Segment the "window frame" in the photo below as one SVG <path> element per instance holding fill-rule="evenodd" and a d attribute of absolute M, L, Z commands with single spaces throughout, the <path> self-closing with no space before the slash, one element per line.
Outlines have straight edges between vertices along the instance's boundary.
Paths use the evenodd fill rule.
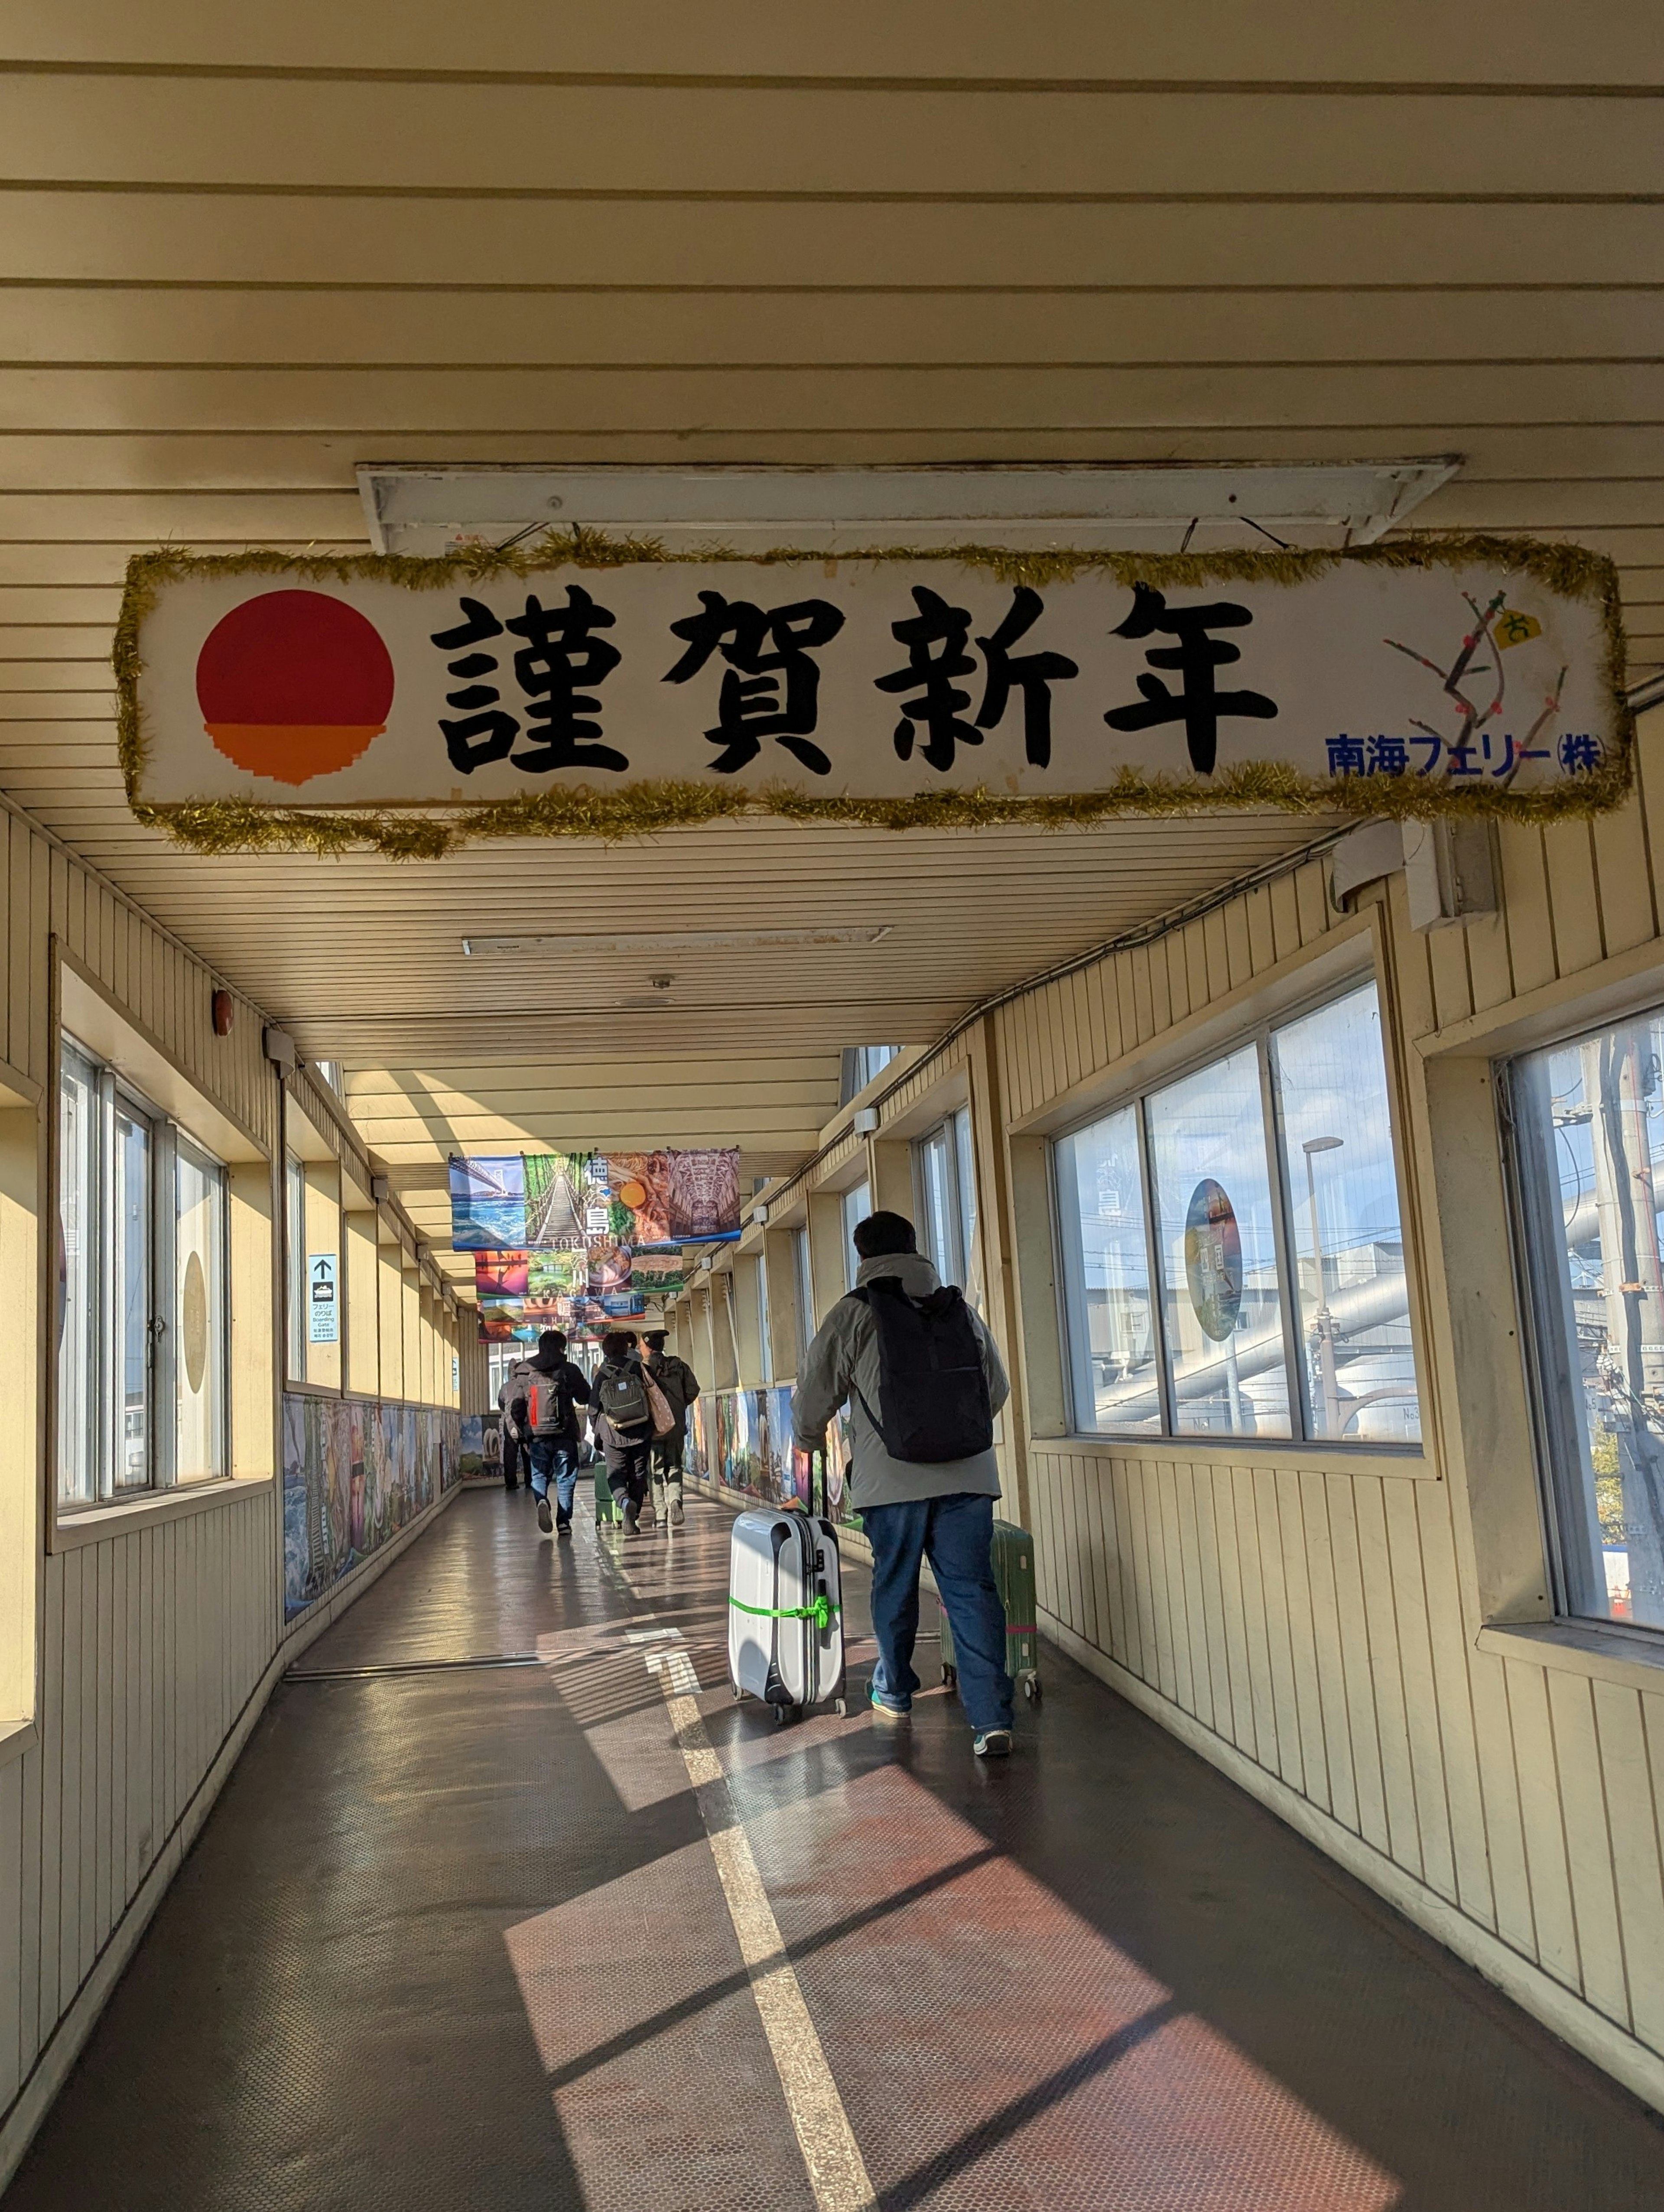
<path fill-rule="evenodd" d="M 1289 1436 L 1229 1435 L 1231 1452 L 1341 1452 L 1349 1456 L 1426 1460 L 1429 1372 L 1419 1316 L 1400 1107 L 1391 1048 L 1391 997 L 1373 961 L 1288 995 L 1260 1017 L 1223 1030 L 1212 1025 L 1208 1042 L 1169 1060 L 1159 1059 L 1134 1081 L 1107 1095 L 1047 1133 L 1044 1149 L 1053 1249 L 1057 1337 L 1069 1439 L 1088 1444 L 1213 1449 L 1227 1440 L 1218 1433 L 1177 1428 L 1173 1371 L 1168 1352 L 1165 1295 L 1147 1111 L 1151 1098 L 1251 1045 L 1255 1051 L 1263 1120 L 1290 1415 Z M 1284 1136 L 1272 1042 L 1273 1035 L 1368 987 L 1373 987 L 1380 1015 L 1388 1121 L 1406 1287 L 1406 1318 L 1423 1433 L 1419 1441 L 1324 1436 L 1311 1431 L 1309 1381 L 1299 1352 L 1292 1222 L 1293 1191 L 1284 1158 Z M 1067 1303 L 1064 1220 L 1056 1155 L 1060 1145 L 1130 1106 L 1135 1119 L 1160 1421 L 1158 1430 L 1080 1428 L 1072 1333 Z"/>
<path fill-rule="evenodd" d="M 1590 1511 L 1588 1503 L 1564 1494 L 1573 1479 L 1582 1491 L 1583 1474 L 1578 1445 L 1563 1460 L 1566 1442 L 1581 1432 L 1583 1419 L 1579 1381 L 1567 1358 L 1566 1346 L 1538 1304 L 1532 1247 L 1533 1218 L 1540 1221 L 1552 1201 L 1524 1169 L 1521 1156 L 1520 1072 L 1522 1062 L 1599 1037 L 1609 1031 L 1664 1012 L 1655 981 L 1645 994 L 1625 998 L 1594 1023 L 1582 1022 L 1494 1056 L 1489 1065 L 1506 1203 L 1506 1225 L 1534 1478 L 1535 1500 L 1554 1619 L 1588 1634 L 1645 1639 L 1655 1646 L 1664 1644 L 1664 1627 L 1576 1609 L 1567 1516 Z M 1564 1393 L 1559 1407 L 1551 1404 L 1546 1388 L 1550 1364 Z"/>
<path fill-rule="evenodd" d="M 941 1279 L 967 1289 L 972 1271 L 973 1245 L 980 1234 L 980 1194 L 977 1191 L 974 1127 L 967 1104 L 951 1105 L 909 1141 L 915 1220 L 925 1233 L 920 1248 L 936 1267 Z M 946 1170 L 945 1191 L 954 1252 L 945 1256 L 932 1249 L 926 1158 L 927 1148 L 939 1140 L 944 1147 Z M 966 1200 L 968 1190 L 972 1202 L 971 1218 L 967 1219 Z"/>
<path fill-rule="evenodd" d="M 228 1477 L 231 1473 L 229 1170 L 202 1140 L 67 1028 L 59 1030 L 56 1112 L 52 1129 L 54 1206 L 58 1236 L 62 1238 L 68 1161 L 64 1143 L 64 1075 L 71 1070 L 89 1092 L 93 1121 L 87 1198 L 82 1220 L 82 1263 L 92 1279 L 88 1300 L 92 1336 L 89 1364 L 94 1402 L 82 1442 L 90 1461 L 90 1496 L 67 1495 L 64 1489 L 63 1362 L 65 1352 L 64 1316 L 61 1310 L 52 1344 L 52 1509 L 58 1522 Z M 180 1480 L 178 1470 L 177 1350 L 179 1162 L 181 1145 L 221 1182 L 216 1257 L 218 1296 L 216 1471 Z M 143 1127 L 146 1134 L 145 1253 L 145 1474 L 141 1482 L 119 1480 L 124 1453 L 124 1393 L 120 1388 L 124 1328 L 117 1267 L 115 1124 L 118 1113 Z"/>
<path fill-rule="evenodd" d="M 870 1178 L 865 1174 L 835 1194 L 839 1200 L 845 1296 L 854 1289 L 861 1262 L 853 1245 L 853 1230 L 857 1224 L 857 1211 L 851 1203 L 858 1193 L 865 1194 L 864 1205 L 859 1211 L 859 1218 L 865 1218 L 872 1210 L 872 1194 Z"/>

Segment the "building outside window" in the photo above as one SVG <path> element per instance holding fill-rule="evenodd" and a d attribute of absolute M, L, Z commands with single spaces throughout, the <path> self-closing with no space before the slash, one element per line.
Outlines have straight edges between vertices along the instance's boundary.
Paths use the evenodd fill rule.
<path fill-rule="evenodd" d="M 66 1037 L 61 1053 L 59 1141 L 60 1279 L 58 1408 L 58 1498 L 64 1505 L 91 1505 L 145 1489 L 222 1476 L 227 1470 L 227 1217 L 225 1169 L 88 1051 Z"/>
<path fill-rule="evenodd" d="M 1513 1061 L 1503 1082 L 1525 1273 L 1530 1356 L 1560 1611 L 1573 1615 L 1664 1629 L 1664 1261 L 1661 1261 L 1660 1187 L 1664 1182 L 1664 1010 L 1655 1010 Z"/>
<path fill-rule="evenodd" d="M 980 1269 L 977 1265 L 976 1209 L 974 1157 L 969 1109 L 962 1107 L 915 1141 L 913 1152 L 920 1248 L 934 1264 L 943 1281 L 960 1285 L 972 1304 L 981 1306 Z"/>
<path fill-rule="evenodd" d="M 1076 1427 L 1084 1433 L 1228 1435 L 1419 1449 L 1420 1421 L 1378 996 L 1372 982 L 1247 1039 L 1230 1053 L 1062 1138 L 1054 1148 L 1066 1340 Z"/>

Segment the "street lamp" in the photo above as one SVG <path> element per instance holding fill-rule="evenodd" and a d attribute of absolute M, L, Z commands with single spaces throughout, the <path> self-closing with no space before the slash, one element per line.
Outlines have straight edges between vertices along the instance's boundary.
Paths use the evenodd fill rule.
<path fill-rule="evenodd" d="M 1311 1223 L 1319 1303 L 1315 1321 L 1325 1413 L 1325 1432 L 1332 1437 L 1339 1434 L 1339 1395 L 1334 1358 L 1333 1319 L 1327 1299 L 1327 1273 L 1315 1179 L 1315 1155 L 1341 1148 L 1345 1140 L 1336 1135 L 1306 1139 L 1303 1146 L 1307 1168 Z"/>

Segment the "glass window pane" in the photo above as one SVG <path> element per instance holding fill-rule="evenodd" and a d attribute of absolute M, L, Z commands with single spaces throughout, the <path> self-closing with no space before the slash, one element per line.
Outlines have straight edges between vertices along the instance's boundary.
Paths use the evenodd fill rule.
<path fill-rule="evenodd" d="M 1137 1109 L 1128 1107 L 1058 1142 L 1054 1153 L 1075 1423 L 1081 1431 L 1161 1431 L 1162 1417 L 1139 1146 Z"/>
<path fill-rule="evenodd" d="M 766 1385 L 774 1382 L 774 1362 L 766 1253 L 759 1252 L 756 1257 L 754 1273 L 754 1292 L 757 1304 L 757 1329 L 759 1352 L 759 1380 Z"/>
<path fill-rule="evenodd" d="M 94 1420 L 99 1397 L 96 1368 L 98 1342 L 98 1095 L 91 1066 L 65 1047 L 62 1058 L 60 1098 L 58 1449 L 59 1498 L 67 1503 L 90 1503 L 98 1496 L 98 1458 Z"/>
<path fill-rule="evenodd" d="M 225 1474 L 225 1182 L 223 1170 L 180 1139 L 176 1162 L 175 1309 L 176 1445 L 175 1479 L 182 1483 Z"/>
<path fill-rule="evenodd" d="M 870 1186 L 863 1182 L 844 1194 L 842 1203 L 843 1216 L 845 1279 L 847 1290 L 854 1288 L 859 1261 L 853 1243 L 853 1231 L 871 1211 Z"/>
<path fill-rule="evenodd" d="M 141 1486 L 149 1480 L 151 1408 L 149 1400 L 151 1328 L 151 1132 L 148 1121 L 118 1097 L 113 1115 L 113 1267 L 116 1302 L 114 1358 L 116 1381 L 114 1411 L 118 1427 L 115 1442 L 114 1482 L 118 1489 Z"/>
<path fill-rule="evenodd" d="M 1553 1488 L 1566 1606 L 1574 1613 L 1664 1628 L 1664 1262 L 1661 1262 L 1660 1194 L 1664 1186 L 1664 1101 L 1659 1073 L 1664 1056 L 1664 1016 L 1653 1014 L 1523 1060 L 1511 1088 L 1533 1310 L 1533 1364 L 1547 1431 L 1545 1455 Z"/>
<path fill-rule="evenodd" d="M 1309 1435 L 1418 1447 L 1421 1431 L 1378 997 L 1373 982 L 1275 1032 L 1272 1042 L 1296 1281 L 1298 1330 Z"/>
<path fill-rule="evenodd" d="M 285 1158 L 288 1353 L 288 1379 L 304 1382 L 307 1373 L 307 1294 L 305 1207 L 306 1190 L 304 1169 L 301 1161 L 291 1153 Z"/>
<path fill-rule="evenodd" d="M 950 1135 L 945 1123 L 927 1133 L 916 1146 L 922 1216 L 919 1227 L 921 1248 L 944 1282 L 958 1282 L 961 1270 L 956 1237 L 957 1200 L 950 1152 Z"/>
<path fill-rule="evenodd" d="M 1177 1431 L 1288 1437 L 1291 1434 L 1280 1293 L 1257 1048 L 1251 1045 L 1151 1097 L 1146 1106 L 1156 1199 L 1167 1352 Z"/>
<path fill-rule="evenodd" d="M 975 1156 L 969 1108 L 960 1108 L 953 1116 L 954 1153 L 957 1182 L 962 1285 L 969 1300 L 980 1310 L 982 1302 L 978 1237 Z"/>
<path fill-rule="evenodd" d="M 815 1321 L 810 1237 L 807 1229 L 799 1228 L 792 1231 L 796 1290 L 798 1373 L 801 1373 L 815 1331 Z"/>

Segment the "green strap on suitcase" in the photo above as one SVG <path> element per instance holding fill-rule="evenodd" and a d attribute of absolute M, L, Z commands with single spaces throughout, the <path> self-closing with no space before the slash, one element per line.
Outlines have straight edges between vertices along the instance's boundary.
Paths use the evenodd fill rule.
<path fill-rule="evenodd" d="M 1032 1535 L 1016 1525 L 996 1518 L 993 1525 L 992 1564 L 1006 1620 L 1006 1668 L 1018 1689 L 1031 1702 L 1038 1702 L 1042 1695 L 1038 1664 L 1037 1597 Z M 940 1645 L 943 1680 L 951 1686 L 958 1673 L 949 1619 L 944 1607 L 940 1608 Z"/>

